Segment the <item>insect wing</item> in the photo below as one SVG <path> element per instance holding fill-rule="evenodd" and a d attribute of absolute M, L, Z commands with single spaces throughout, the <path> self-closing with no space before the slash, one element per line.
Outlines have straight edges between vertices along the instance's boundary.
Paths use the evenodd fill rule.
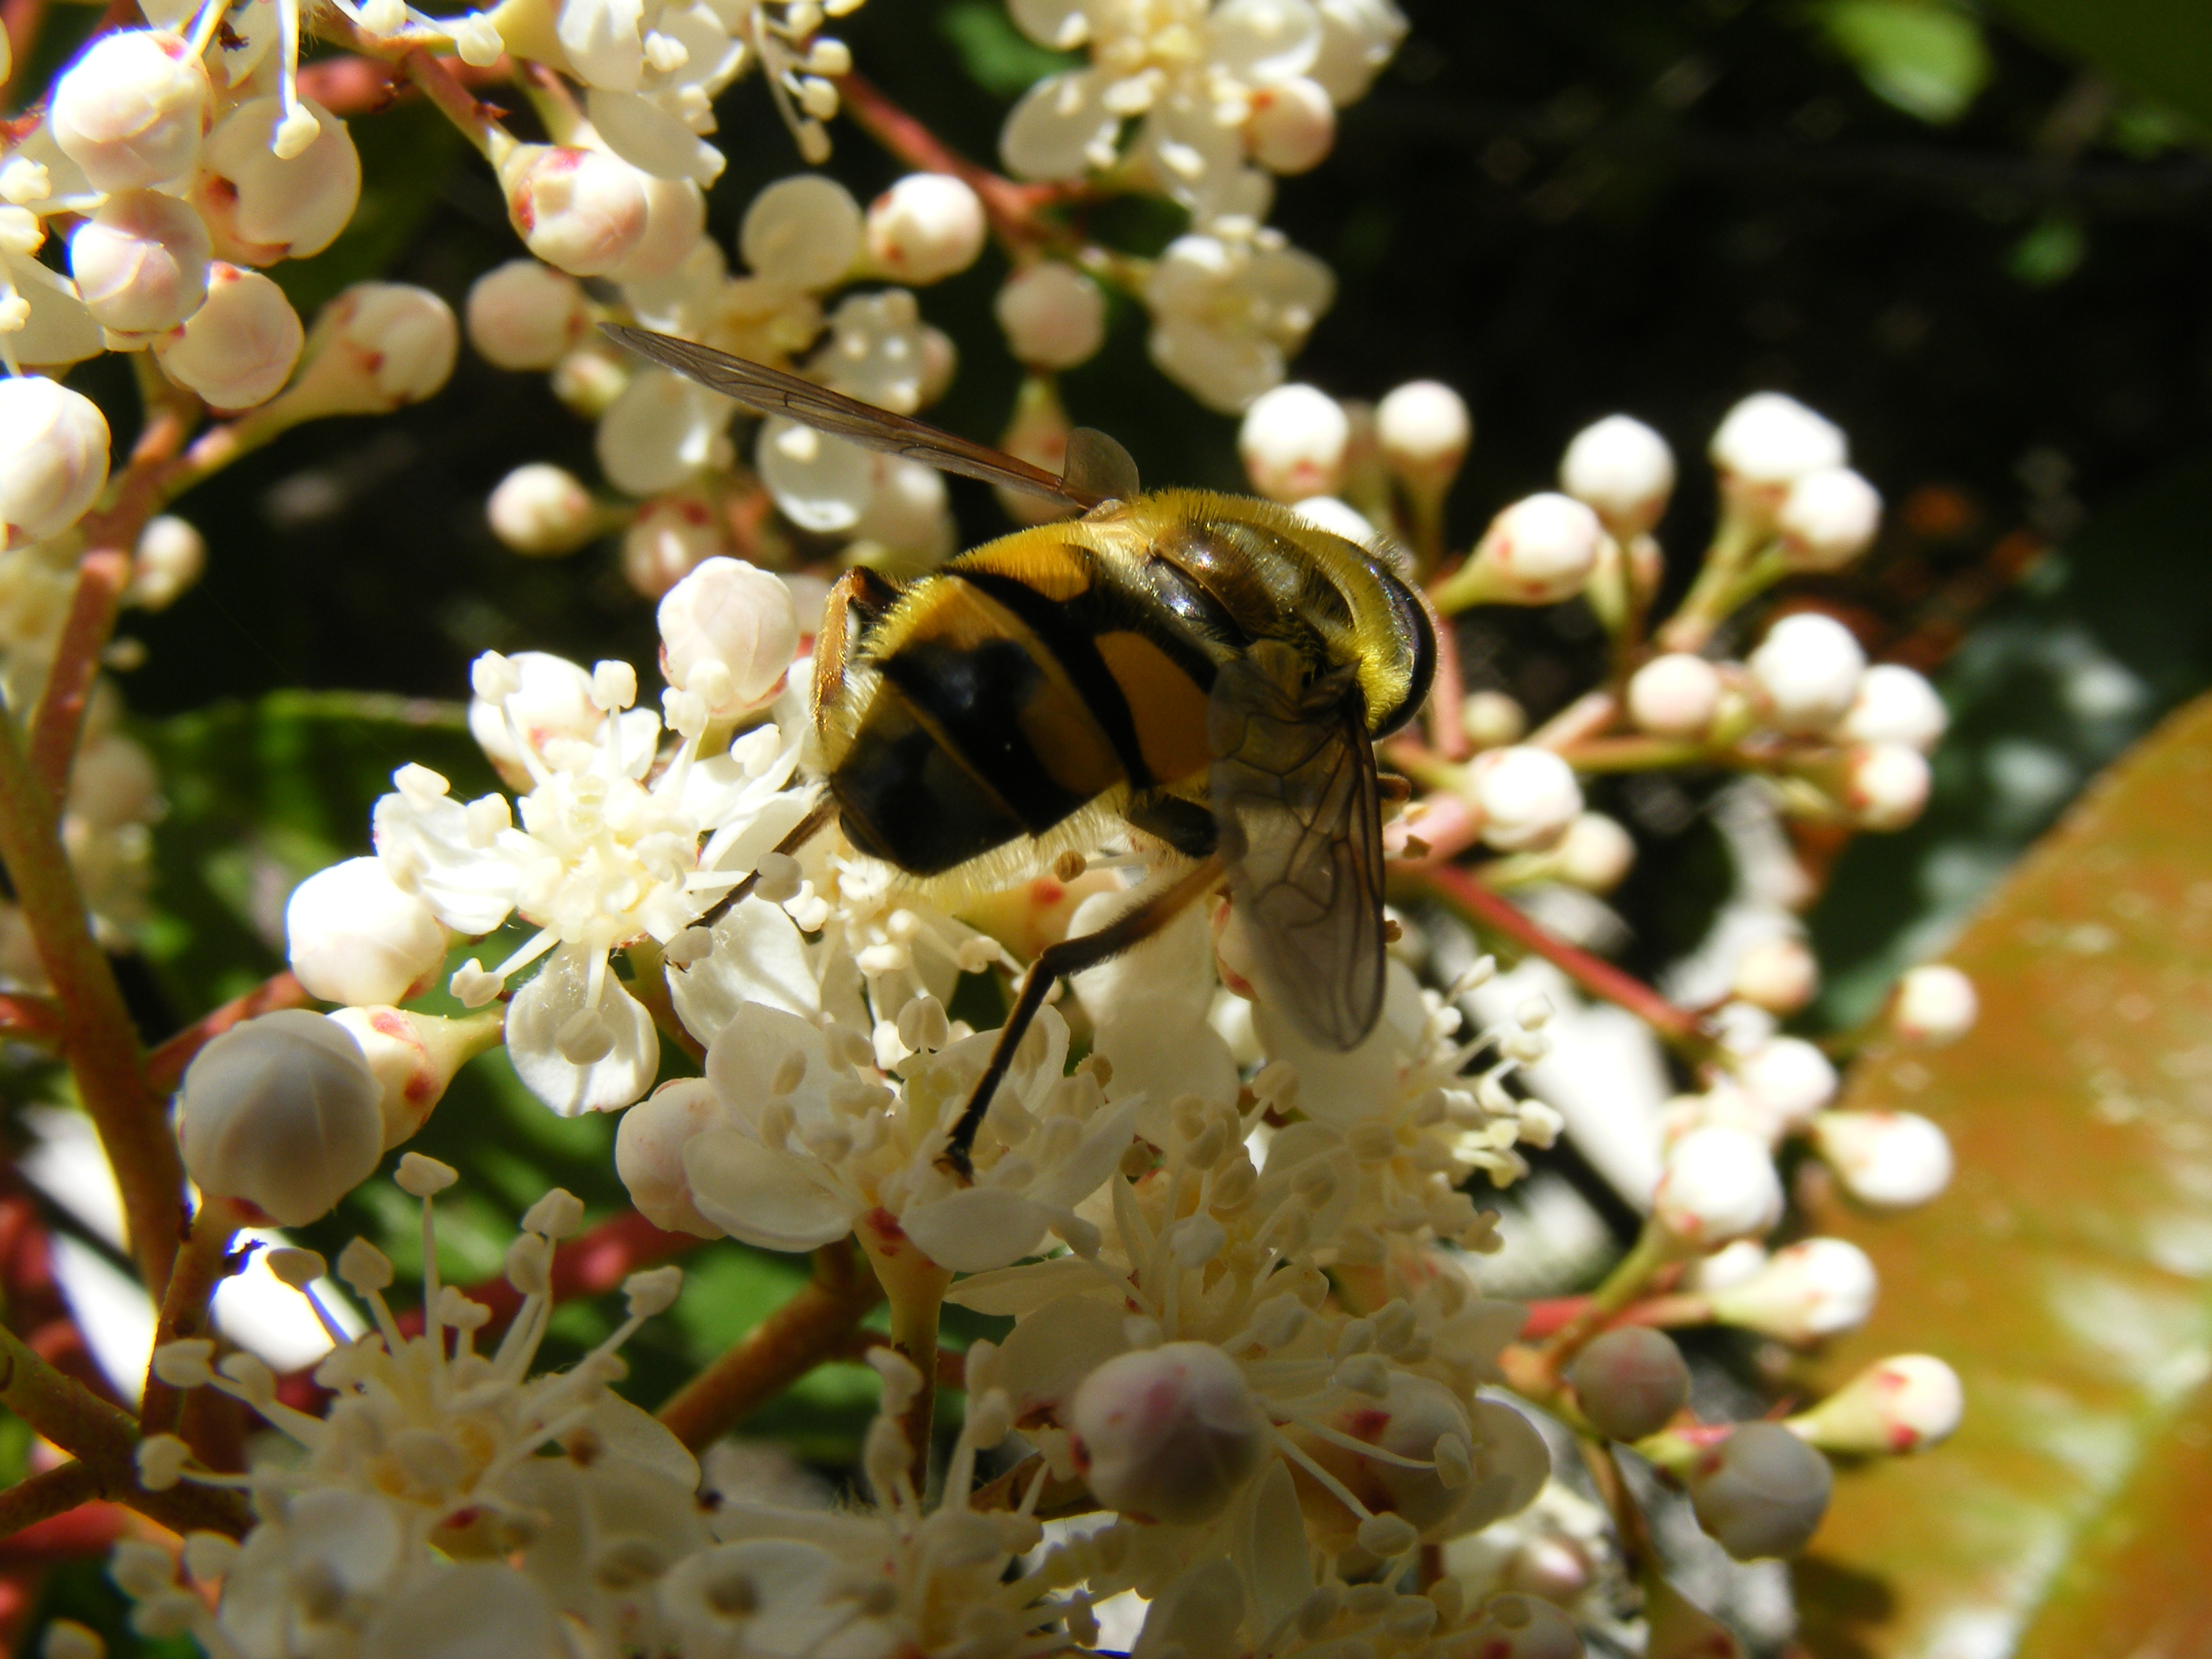
<path fill-rule="evenodd" d="M 761 414 L 783 416 L 869 449 L 895 454 L 944 471 L 1087 509 L 1105 497 L 994 448 L 968 441 L 916 420 L 853 399 L 792 374 L 675 337 L 608 323 L 602 328 L 619 343 Z"/>
<path fill-rule="evenodd" d="M 1380 805 L 1371 744 L 1347 673 L 1327 677 L 1304 691 L 1249 658 L 1225 663 L 1217 675 L 1209 708 L 1209 730 L 1215 757 L 1208 782 L 1219 847 L 1265 989 L 1319 1042 L 1347 1051 L 1368 1036 L 1380 1015 L 1384 984 Z"/>

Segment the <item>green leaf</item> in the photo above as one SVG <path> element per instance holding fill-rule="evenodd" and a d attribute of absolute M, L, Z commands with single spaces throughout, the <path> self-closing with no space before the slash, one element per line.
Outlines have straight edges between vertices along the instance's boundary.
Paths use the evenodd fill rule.
<path fill-rule="evenodd" d="M 1983 1011 L 1977 1030 L 1948 1050 L 1875 1056 L 1853 1075 L 1847 1108 L 1910 1109 L 1936 1119 L 1952 1138 L 1960 1171 L 1950 1192 L 1909 1216 L 1868 1218 L 1827 1200 L 1814 1226 L 1864 1247 L 1880 1270 L 1882 1298 L 1872 1322 L 1821 1358 L 1818 1383 L 1829 1386 L 1884 1354 L 1924 1351 L 1948 1360 L 1964 1380 L 1967 1416 L 1952 1443 L 1917 1457 L 1877 1462 L 1839 1479 L 1833 1510 L 1796 1576 L 1810 1652 L 1923 1656 L 1971 1651 L 2025 1659 L 2203 1652 L 2212 1615 L 2203 1516 L 2212 1512 L 2212 697 L 2178 714 L 2102 781 L 2016 870 L 1948 957 L 1976 981 Z"/>
<path fill-rule="evenodd" d="M 1926 122 L 1946 125 L 1960 118 L 1990 77 L 1990 58 L 1978 21 L 1930 0 L 1831 0 L 1820 9 L 1820 17 L 1831 42 L 1852 62 L 1870 89 L 1882 99 Z"/>
<path fill-rule="evenodd" d="M 2203 127 L 2212 128 L 2212 9 L 2194 0 L 1996 0 L 1996 6 L 2030 32 L 2063 52 L 2086 59 L 2136 92 L 2172 106 Z"/>
<path fill-rule="evenodd" d="M 1036 45 L 1018 31 L 998 0 L 963 0 L 944 9 L 939 18 L 939 29 L 955 48 L 970 80 L 994 96 L 1008 100 L 1018 96 L 1043 77 L 1080 66 L 1085 60 L 1079 53 L 1057 52 Z"/>

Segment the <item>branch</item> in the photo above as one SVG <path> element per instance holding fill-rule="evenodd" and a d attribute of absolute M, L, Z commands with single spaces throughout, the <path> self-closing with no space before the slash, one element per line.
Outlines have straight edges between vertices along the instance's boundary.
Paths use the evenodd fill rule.
<path fill-rule="evenodd" d="M 146 1058 L 146 1070 L 149 1083 L 157 1092 L 166 1094 L 176 1088 L 186 1066 L 203 1046 L 238 1024 L 270 1012 L 309 1006 L 314 1000 L 290 972 L 285 969 L 250 991 L 218 1007 L 155 1047 Z"/>
<path fill-rule="evenodd" d="M 0 1037 L 45 1046 L 54 1046 L 62 1039 L 62 1009 L 52 1000 L 41 996 L 0 994 Z"/>
<path fill-rule="evenodd" d="M 88 1463 L 73 1460 L 31 1476 L 0 1492 L 0 1539 L 10 1539 L 27 1528 L 52 1519 L 103 1496 L 101 1479 Z"/>
<path fill-rule="evenodd" d="M 1024 185 L 965 159 L 943 143 L 923 123 L 905 112 L 856 70 L 837 78 L 842 109 L 890 154 L 915 169 L 957 176 L 975 190 L 1000 237 L 1018 247 L 1039 242 L 1042 233 L 1036 216 L 1039 209 L 1067 198 L 1066 192 L 1052 185 Z"/>
<path fill-rule="evenodd" d="M 234 1270 L 230 1255 L 231 1241 L 245 1220 L 236 1205 L 227 1199 L 204 1198 L 161 1298 L 155 1340 L 155 1349 L 173 1341 L 207 1336 L 210 1326 L 209 1306 L 216 1286 Z M 183 1394 L 159 1378 L 149 1367 L 142 1392 L 141 1419 L 144 1433 L 175 1432 L 182 1414 Z"/>

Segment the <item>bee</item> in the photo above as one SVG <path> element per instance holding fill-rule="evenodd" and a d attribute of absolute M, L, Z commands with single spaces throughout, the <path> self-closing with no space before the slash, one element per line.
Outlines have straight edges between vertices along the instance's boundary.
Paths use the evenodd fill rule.
<path fill-rule="evenodd" d="M 816 638 L 811 705 L 828 779 L 823 797 L 784 844 L 791 851 L 836 818 L 854 848 L 921 879 L 1006 876 L 1089 844 L 1116 819 L 1182 854 L 1190 866 L 1105 927 L 1047 947 L 1031 967 L 988 1064 L 950 1136 L 943 1161 L 966 1178 L 973 1140 L 1019 1042 L 1055 982 L 1137 945 L 1224 880 L 1249 941 L 1261 990 L 1327 1047 L 1346 1051 L 1365 1039 L 1379 1018 L 1385 981 L 1382 799 L 1373 743 L 1413 719 L 1428 694 L 1435 662 L 1435 627 L 1423 602 L 1377 555 L 1261 500 L 1188 489 L 1141 492 L 1133 461 L 1109 436 L 1079 428 L 1062 475 L 691 341 L 611 325 L 606 331 L 629 348 L 760 413 L 786 416 L 858 444 L 1060 502 L 1081 515 L 1015 532 L 962 554 L 902 587 L 857 567 L 836 582 Z"/>

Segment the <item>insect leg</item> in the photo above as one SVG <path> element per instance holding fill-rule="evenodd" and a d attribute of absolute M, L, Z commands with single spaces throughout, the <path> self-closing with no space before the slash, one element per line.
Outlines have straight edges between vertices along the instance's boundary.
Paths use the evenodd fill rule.
<path fill-rule="evenodd" d="M 781 839 L 773 853 L 794 856 L 799 849 L 830 824 L 837 815 L 838 805 L 831 794 L 825 787 L 798 824 Z M 712 906 L 702 914 L 695 925 L 711 928 L 722 916 L 751 894 L 761 876 L 757 867 Z"/>
<path fill-rule="evenodd" d="M 1014 1053 L 1054 983 L 1063 977 L 1096 966 L 1154 934 L 1222 878 L 1224 867 L 1218 858 L 1206 858 L 1162 890 L 1098 930 L 1048 946 L 1030 966 L 1015 1005 L 994 1047 L 988 1063 L 953 1128 L 940 1161 L 965 1182 L 972 1178 L 971 1149 L 995 1091 L 1009 1069 Z"/>

